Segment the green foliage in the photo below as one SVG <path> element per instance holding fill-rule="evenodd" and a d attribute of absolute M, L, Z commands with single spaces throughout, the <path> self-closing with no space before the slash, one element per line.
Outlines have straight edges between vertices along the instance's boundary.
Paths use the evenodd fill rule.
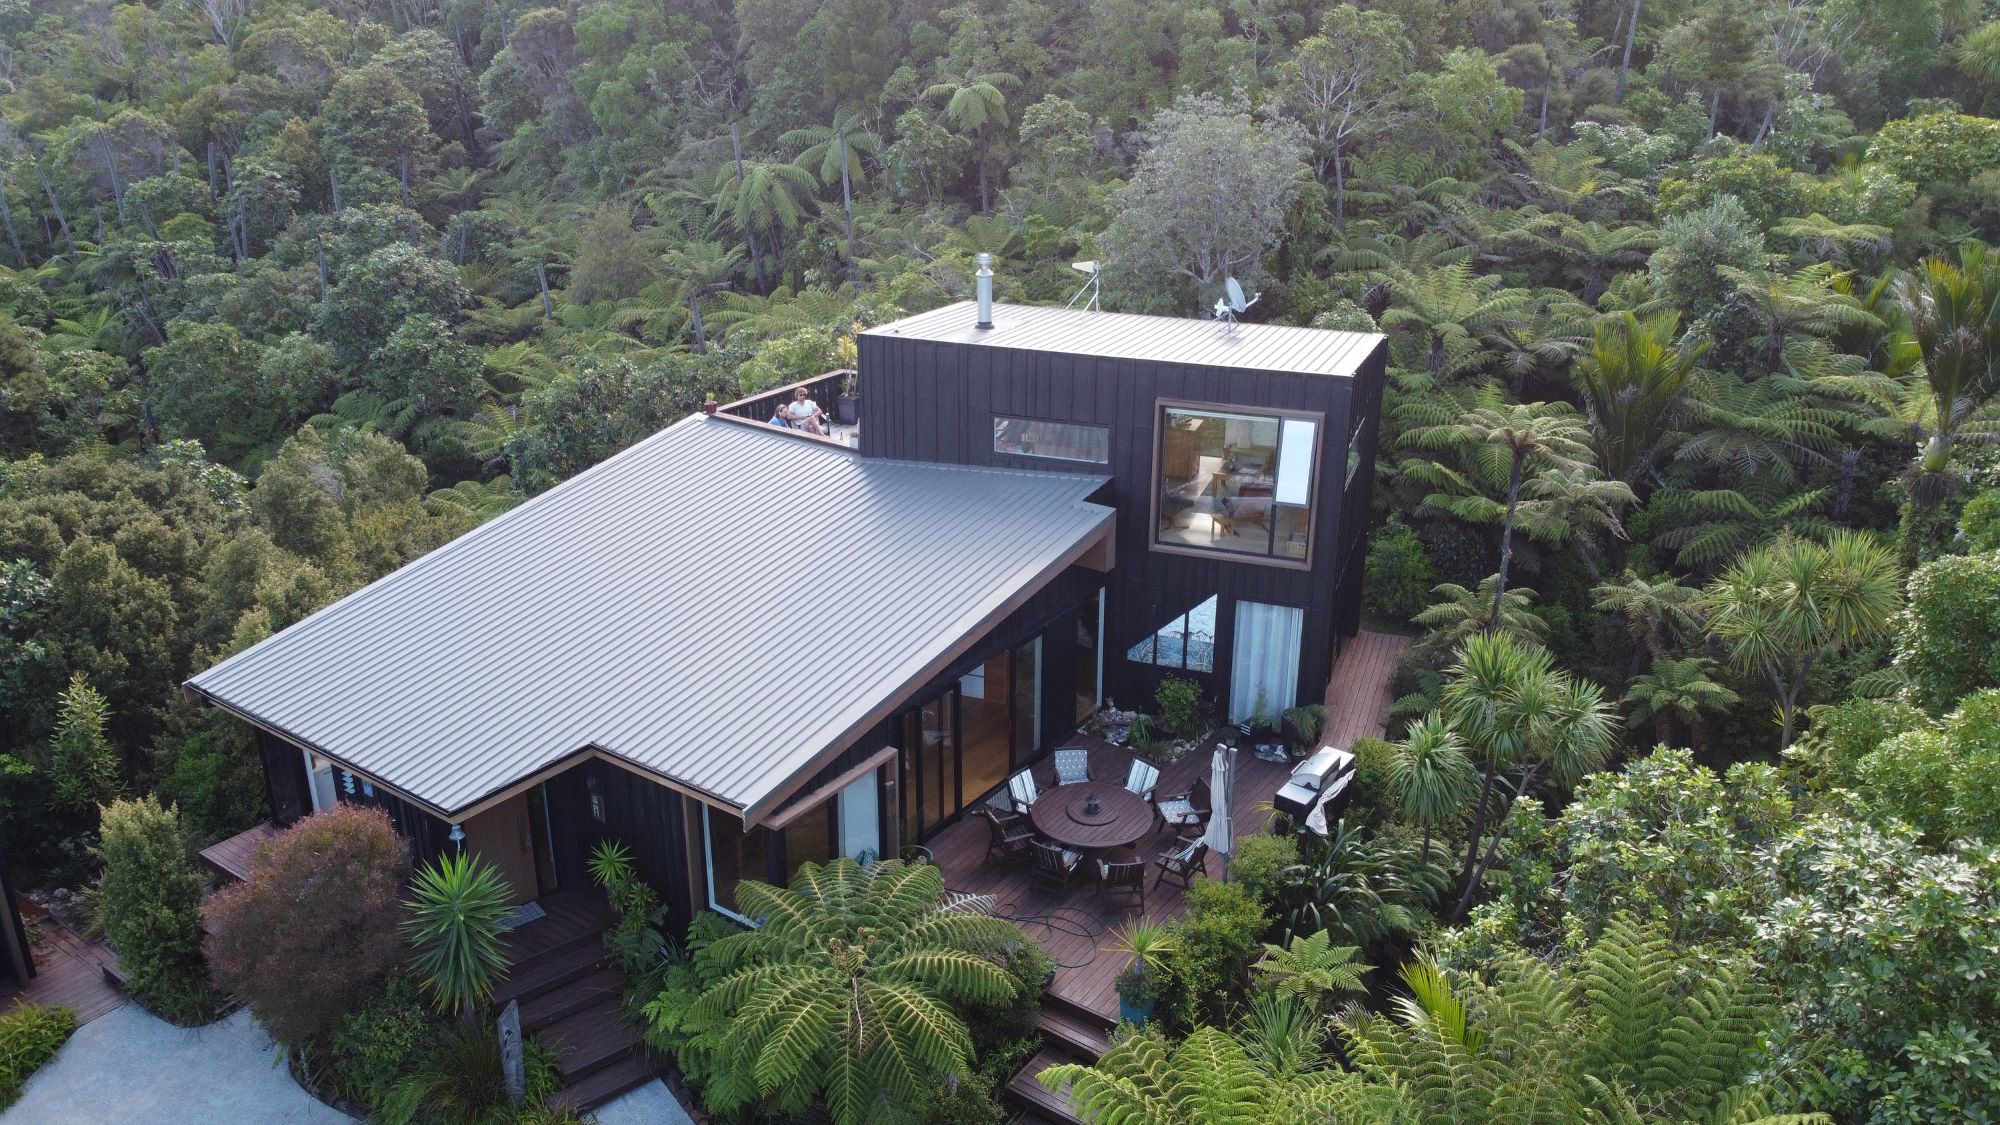
<path fill-rule="evenodd" d="M 1928 188 L 1963 184 L 1979 172 L 2000 165 L 2000 121 L 1954 113 L 1942 113 L 1887 121 L 1869 144 L 1868 158 L 1884 165 L 1900 177 Z"/>
<path fill-rule="evenodd" d="M 1231 1007 L 1231 1000 L 1247 988 L 1250 967 L 1262 950 L 1258 940 L 1270 920 L 1263 907 L 1241 884 L 1198 879 L 1187 895 L 1187 913 L 1167 926 L 1170 947 L 1166 955 L 1157 1016 L 1168 1027 L 1187 1030 L 1204 1023 L 1221 1023 Z"/>
<path fill-rule="evenodd" d="M 1433 569 L 1427 552 L 1413 530 L 1399 521 L 1393 521 L 1373 533 L 1365 562 L 1364 581 L 1367 603 L 1371 609 L 1395 620 L 1408 620 L 1431 603 L 1429 595 L 1433 580 Z"/>
<path fill-rule="evenodd" d="M 506 957 L 500 929 L 513 894 L 499 870 L 474 854 L 446 855 L 416 871 L 400 932 L 413 951 L 411 966 L 439 1011 L 455 1012 L 467 1023 L 490 996 L 494 983 L 506 974 Z"/>
<path fill-rule="evenodd" d="M 44 1006 L 32 1003 L 21 1003 L 0 1017 L 0 1110 L 5 1110 L 17 1101 L 28 1078 L 55 1055 L 77 1026 L 76 1013 L 71 1009 L 62 1005 Z"/>
<path fill-rule="evenodd" d="M 492 1027 L 461 1027 L 437 1034 L 422 1053 L 404 1062 L 404 1072 L 383 1097 L 380 1119 L 386 1125 L 408 1125 L 419 1121 L 441 1125 L 505 1125 L 516 1121 L 516 1111 L 507 1091 L 500 1040 Z M 530 1039 L 525 1047 L 525 1113 L 543 1113 L 541 1102 L 560 1088 L 561 1080 L 554 1055 Z"/>
<path fill-rule="evenodd" d="M 1243 837 L 1235 841 L 1236 850 L 1230 858 L 1230 877 L 1253 900 L 1268 910 L 1275 904 L 1282 886 L 1281 871 L 1300 862 L 1297 840 L 1292 836 L 1260 833 Z"/>
<path fill-rule="evenodd" d="M 642 982 L 658 971 L 667 943 L 660 929 L 667 914 L 658 894 L 639 876 L 629 850 L 616 841 L 603 841 L 593 850 L 588 863 L 592 879 L 607 891 L 618 920 L 604 935 L 605 946 L 618 970 L 630 981 Z"/>
<path fill-rule="evenodd" d="M 1956 840 L 2000 840 L 2000 690 L 1985 689 L 1969 695 L 1935 728 L 1912 729 L 1885 739 L 1855 764 L 1857 791 L 1870 808 L 1916 829 L 1930 847 L 1941 848 Z"/>
<path fill-rule="evenodd" d="M 87 810 L 114 798 L 121 787 L 117 757 L 104 732 L 107 703 L 80 672 L 73 675 L 61 698 L 57 729 L 49 751 L 49 773 L 53 781 L 57 802 L 73 810 Z"/>
<path fill-rule="evenodd" d="M 434 1049 L 442 1030 L 424 1005 L 417 983 L 401 973 L 392 973 L 363 1001 L 344 1016 L 327 1041 L 330 1079 L 336 1093 L 367 1108 L 370 1113 L 382 1114 L 398 1078 Z"/>
<path fill-rule="evenodd" d="M 1201 734 L 1201 717 L 1204 704 L 1200 684 L 1186 677 L 1167 676 L 1162 679 L 1155 692 L 1155 701 L 1162 727 L 1171 734 L 1184 738 L 1197 737 Z"/>
<path fill-rule="evenodd" d="M 1359 825 L 1374 826 L 1385 822 L 1397 810 L 1397 796 L 1393 781 L 1396 752 L 1391 744 L 1380 739 L 1361 738 L 1348 748 L 1355 758 L 1352 802 L 1348 815 Z"/>
<path fill-rule="evenodd" d="M 405 955 L 397 930 L 400 892 L 410 864 L 405 846 L 382 810 L 343 804 L 308 816 L 261 846 L 248 878 L 217 891 L 202 909 L 208 937 L 203 946 L 217 984 L 243 1001 L 277 1041 L 296 1048 L 335 1029 Z"/>
<path fill-rule="evenodd" d="M 941 1080 L 967 1078 L 974 1050 L 966 1016 L 972 1008 L 1012 1002 L 1026 985 L 997 963 L 1009 947 L 1028 942 L 1011 923 L 983 914 L 942 910 L 943 882 L 936 866 L 882 862 L 865 869 L 845 858 L 801 867 L 788 890 L 745 879 L 735 890 L 742 911 L 764 921 L 758 928 L 698 942 L 691 937 L 692 968 L 645 1008 L 656 1038 L 670 1042 L 707 1106 L 720 1113 L 754 1105 L 792 1115 L 821 1104 L 836 1123 L 872 1120 L 884 1112 L 908 1112 Z"/>
<path fill-rule="evenodd" d="M 133 991 L 169 1017 L 205 1023 L 207 976 L 202 956 L 201 899 L 203 879 L 182 836 L 175 810 L 147 796 L 132 800 L 116 800 L 102 809 L 100 856 L 104 869 L 97 888 L 98 917 Z"/>
<path fill-rule="evenodd" d="M 1907 609 L 1896 638 L 1896 666 L 1910 685 L 1912 702 L 1937 714 L 1975 690 L 2000 686 L 2000 553 L 1970 556 L 1947 556 L 1922 565 L 1909 577 Z"/>
<path fill-rule="evenodd" d="M 1070 1063 L 1048 1068 L 1037 1078 L 1052 1090 L 1064 1091 L 1081 1118 L 1110 1125 L 1153 1123 L 1160 1125 L 1204 1125 L 1211 1122 L 1273 1122 L 1314 1120 L 1352 1088 L 1338 1072 L 1322 1071 L 1300 1076 L 1276 1072 L 1228 1032 L 1216 1027 L 1201 1027 L 1173 1046 L 1160 1031 L 1149 1026 L 1119 1041 L 1093 1066 Z"/>

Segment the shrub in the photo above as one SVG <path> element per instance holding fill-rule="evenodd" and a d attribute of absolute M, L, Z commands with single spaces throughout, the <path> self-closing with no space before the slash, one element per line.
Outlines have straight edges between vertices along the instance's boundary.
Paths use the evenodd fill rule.
<path fill-rule="evenodd" d="M 374 1115 L 384 1112 L 390 1090 L 416 1059 L 424 1056 L 435 1044 L 441 1029 L 424 1005 L 415 982 L 401 973 L 391 973 L 380 988 L 346 1016 L 330 1038 L 330 1076 L 334 1092 L 367 1108 Z"/>
<path fill-rule="evenodd" d="M 1960 514 L 1958 528 L 1960 538 L 1969 554 L 1981 554 L 2000 549 L 2000 491 L 1989 490 L 1979 493 L 1967 501 Z"/>
<path fill-rule="evenodd" d="M 1353 823 L 1369 825 L 1383 824 L 1395 814 L 1395 801 L 1393 781 L 1395 747 L 1381 739 L 1363 738 L 1356 740 L 1349 750 L 1355 757 L 1353 788 L 1354 793 L 1347 817 Z"/>
<path fill-rule="evenodd" d="M 4 1110 L 16 1102 L 27 1079 L 55 1055 L 77 1026 L 76 1014 L 69 1007 L 24 1003 L 0 1018 L 0 1110 Z"/>
<path fill-rule="evenodd" d="M 1293 836 L 1258 834 L 1236 840 L 1236 851 L 1230 861 L 1230 876 L 1256 902 L 1268 909 L 1276 902 L 1281 885 L 1279 871 L 1301 862 L 1296 840 Z"/>
<path fill-rule="evenodd" d="M 1182 737 L 1192 737 L 1198 734 L 1202 701 L 1200 686 L 1195 681 L 1182 677 L 1169 676 L 1163 679 L 1156 690 L 1156 703 L 1161 723 L 1169 732 Z"/>
<path fill-rule="evenodd" d="M 1888 121 L 1876 134 L 1868 149 L 1869 160 L 1885 165 L 1898 176 L 1927 189 L 1964 183 L 1981 170 L 2000 165 L 2000 121 L 1954 113 L 1939 113 Z"/>
<path fill-rule="evenodd" d="M 414 961 L 422 985 L 440 1011 L 454 1011 L 469 1025 L 476 1010 L 489 998 L 494 983 L 506 974 L 506 953 L 500 939 L 511 891 L 496 867 L 473 855 L 447 855 L 418 872 L 412 884 L 413 896 L 401 928 L 414 949 Z"/>
<path fill-rule="evenodd" d="M 155 1004 L 164 1016 L 190 1018 L 199 1014 L 183 1004 L 205 992 L 205 971 L 202 963 L 200 898 L 203 882 L 182 837 L 176 811 L 149 795 L 135 800 L 116 800 L 102 810 L 99 855 L 105 867 L 98 888 L 99 919 L 135 994 Z"/>
<path fill-rule="evenodd" d="M 262 846 L 247 881 L 218 892 L 205 909 L 209 929 L 208 954 L 219 984 L 245 1001 L 251 1011 L 280 1042 L 295 1047 L 340 1025 L 403 955 L 397 932 L 398 894 L 408 867 L 407 851 L 383 811 L 344 804 L 308 817 Z"/>
<path fill-rule="evenodd" d="M 1434 584 L 1433 569 L 1424 545 L 1414 530 L 1399 521 L 1392 521 L 1372 536 L 1365 562 L 1365 600 L 1370 609 L 1390 618 L 1404 622 L 1428 606 L 1430 591 Z"/>
<path fill-rule="evenodd" d="M 2000 553 L 1974 556 L 1947 556 L 1924 564 L 1913 573 L 1908 584 L 1909 603 L 1896 644 L 1896 662 L 1912 685 L 1911 701 L 1936 715 L 1949 709 L 1959 698 L 1981 688 L 2000 687 Z"/>
<path fill-rule="evenodd" d="M 483 1125 L 514 1120 L 505 1081 L 500 1041 L 491 1026 L 455 1029 L 440 1036 L 392 1086 L 379 1117 L 387 1125 L 407 1125 L 416 1120 L 431 1125 Z M 561 1086 L 556 1057 L 530 1038 L 525 1045 L 525 1103 L 536 1107 Z"/>
<path fill-rule="evenodd" d="M 108 708 L 106 700 L 80 672 L 74 674 L 60 698 L 58 727 L 49 749 L 49 770 L 58 804 L 73 810 L 88 810 L 117 795 L 120 787 L 118 756 L 104 731 Z"/>
<path fill-rule="evenodd" d="M 1198 879 L 1187 895 L 1188 913 L 1171 927 L 1175 947 L 1167 957 L 1167 970 L 1158 1012 L 1162 1022 L 1183 1032 L 1199 1024 L 1226 1024 L 1229 998 L 1246 994 L 1250 966 L 1263 950 L 1259 938 L 1270 921 L 1263 908 L 1240 884 Z"/>
<path fill-rule="evenodd" d="M 594 849 L 588 865 L 593 879 L 606 890 L 619 920 L 604 935 L 605 947 L 614 964 L 627 981 L 636 984 L 659 968 L 666 943 L 659 928 L 664 919 L 664 909 L 656 892 L 639 877 L 628 849 L 614 841 L 605 841 Z"/>

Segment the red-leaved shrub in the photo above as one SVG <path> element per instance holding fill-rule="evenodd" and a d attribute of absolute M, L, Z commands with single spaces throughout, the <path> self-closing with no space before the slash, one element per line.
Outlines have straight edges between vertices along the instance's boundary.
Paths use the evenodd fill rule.
<path fill-rule="evenodd" d="M 343 805 L 309 816 L 262 846 L 247 881 L 218 891 L 203 908 L 209 936 L 204 945 L 215 984 L 241 998 L 277 1040 L 293 1047 L 332 1030 L 403 957 L 399 897 L 409 865 L 408 851 L 381 810 Z"/>

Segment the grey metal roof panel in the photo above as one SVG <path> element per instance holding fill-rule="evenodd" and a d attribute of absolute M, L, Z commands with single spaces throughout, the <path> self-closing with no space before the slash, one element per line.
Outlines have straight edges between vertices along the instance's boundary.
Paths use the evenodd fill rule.
<path fill-rule="evenodd" d="M 591 745 L 739 809 L 755 807 L 837 742 L 899 688 L 946 658 L 960 640 L 1109 523 L 1112 509 L 1086 501 L 1106 478 L 880 460 L 765 426 L 695 415 L 189 680 L 193 689 L 287 733 L 440 810 L 458 811 Z"/>
<path fill-rule="evenodd" d="M 864 336 L 911 339 L 1252 370 L 1352 377 L 1382 339 L 1382 335 L 1268 324 L 1226 325 L 1213 320 L 1151 316 L 996 303 L 992 329 L 978 329 L 973 302 L 960 302 L 866 330 Z"/>

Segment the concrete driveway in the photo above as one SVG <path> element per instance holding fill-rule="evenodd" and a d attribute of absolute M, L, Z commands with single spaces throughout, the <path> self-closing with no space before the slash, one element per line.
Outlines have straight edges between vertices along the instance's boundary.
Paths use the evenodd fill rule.
<path fill-rule="evenodd" d="M 354 1120 L 314 1099 L 292 1079 L 268 1036 L 242 1011 L 202 1029 L 180 1029 L 153 1016 L 136 1004 L 128 1004 L 79 1028 L 54 1059 L 30 1078 L 20 1101 L 0 1117 L 6 1125 L 181 1125 L 197 1121 L 209 1125 L 347 1125 Z"/>

